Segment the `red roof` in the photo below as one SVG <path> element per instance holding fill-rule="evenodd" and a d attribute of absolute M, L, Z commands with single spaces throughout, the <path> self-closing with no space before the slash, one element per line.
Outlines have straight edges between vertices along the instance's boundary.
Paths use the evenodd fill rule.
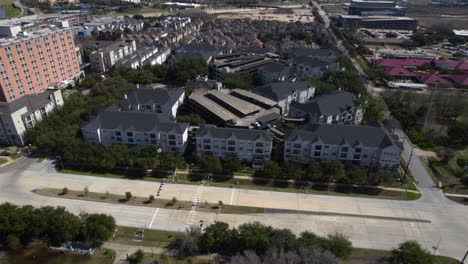
<path fill-rule="evenodd" d="M 416 67 L 431 63 L 431 60 L 427 59 L 378 59 L 380 60 L 376 60 L 376 65 L 382 67 Z"/>
<path fill-rule="evenodd" d="M 468 62 L 464 61 L 462 62 L 461 62 L 457 65 L 455 69 L 461 71 L 468 71 Z"/>
<path fill-rule="evenodd" d="M 434 84 L 438 83 L 445 84 L 449 84 L 450 82 L 442 78 L 438 75 L 429 73 L 419 73 L 421 74 L 417 74 L 416 77 L 421 83 L 428 84 Z"/>
<path fill-rule="evenodd" d="M 437 65 L 443 64 L 444 65 L 448 68 L 455 69 L 460 62 L 456 61 L 448 60 L 434 60 L 434 63 Z"/>
<path fill-rule="evenodd" d="M 446 76 L 450 79 L 456 83 L 460 85 L 467 86 L 468 86 L 468 74 L 463 74 L 465 75 L 452 75 Z"/>
<path fill-rule="evenodd" d="M 383 70 L 388 74 L 394 76 L 405 76 L 410 77 L 415 76 L 415 73 L 412 72 L 402 67 L 383 67 Z"/>

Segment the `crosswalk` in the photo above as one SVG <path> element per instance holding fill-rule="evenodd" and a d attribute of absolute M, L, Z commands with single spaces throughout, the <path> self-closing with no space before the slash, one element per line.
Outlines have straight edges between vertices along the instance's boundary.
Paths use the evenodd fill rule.
<path fill-rule="evenodd" d="M 201 196 L 202 197 L 205 185 L 205 181 L 204 180 L 201 182 L 203 183 L 198 186 L 195 194 L 192 200 L 192 206 L 187 217 L 186 224 L 186 228 L 187 228 L 194 224 L 195 218 L 197 214 L 197 212 L 196 210 L 201 200 Z"/>

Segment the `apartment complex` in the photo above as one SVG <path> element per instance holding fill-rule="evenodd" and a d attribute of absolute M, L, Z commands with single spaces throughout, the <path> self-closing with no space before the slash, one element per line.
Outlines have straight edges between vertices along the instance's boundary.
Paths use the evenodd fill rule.
<path fill-rule="evenodd" d="M 290 107 L 291 103 L 295 102 L 302 103 L 306 103 L 309 99 L 314 97 L 315 93 L 315 88 L 307 81 L 303 81 L 301 82 L 278 82 L 272 83 L 268 85 L 258 87 L 253 91 L 258 94 L 274 101 L 278 103 L 278 105 L 281 109 L 281 114 L 288 114 Z"/>
<path fill-rule="evenodd" d="M 271 132 L 262 130 L 252 130 L 237 128 L 223 128 L 212 125 L 201 125 L 196 135 L 196 146 L 198 157 L 213 156 L 223 159 L 229 158 L 238 159 L 245 163 L 251 162 L 260 163 L 271 158 L 272 145 L 273 137 Z"/>
<path fill-rule="evenodd" d="M 120 106 L 131 111 L 144 112 L 163 113 L 168 115 L 173 118 L 176 117 L 178 108 L 182 105 L 185 95 L 184 89 L 180 88 L 171 90 L 164 88 L 158 88 L 154 89 L 150 88 L 141 88 L 138 87 L 132 92 L 123 96 L 125 97 L 120 101 Z"/>
<path fill-rule="evenodd" d="M 351 164 L 363 167 L 376 167 L 388 169 L 398 168 L 403 147 L 402 143 L 396 141 L 395 137 L 390 135 L 379 123 L 374 126 L 350 126 L 346 125 L 312 124 L 304 127 L 300 130 L 285 130 L 284 155 L 284 161 L 307 162 L 313 159 L 334 160 L 338 160 L 342 161 L 346 164 Z"/>
<path fill-rule="evenodd" d="M 79 79 L 81 72 L 76 52 L 76 48 L 74 43 L 72 30 L 68 28 L 56 28 L 44 29 L 29 33 L 21 31 L 21 26 L 3 26 L 0 30 L 0 34 L 6 37 L 0 39 L 0 101 L 11 102 L 28 94 L 37 94 L 43 92 L 51 87 L 55 87 L 60 88 Z"/>
<path fill-rule="evenodd" d="M 309 123 L 316 124 L 348 124 L 357 125 L 362 122 L 364 111 L 359 105 L 358 100 L 360 97 L 349 92 L 340 90 L 336 92 L 322 95 L 312 99 L 305 103 L 295 102 L 290 105 L 290 116 L 298 118 L 305 118 Z"/>
<path fill-rule="evenodd" d="M 0 102 L 0 145 L 16 145 L 20 146 L 26 144 L 25 133 L 26 129 L 32 127 L 41 120 L 48 114 L 55 109 L 62 106 L 64 102 L 60 90 L 47 90 L 36 95 L 32 94 L 26 95 L 12 102 Z"/>
<path fill-rule="evenodd" d="M 257 76 L 262 84 L 267 84 L 275 82 L 284 81 L 286 81 L 290 76 L 290 69 L 287 65 L 280 63 L 276 62 L 272 62 L 258 68 Z"/>
<path fill-rule="evenodd" d="M 137 49 L 135 40 L 130 40 L 128 41 L 119 41 L 115 42 L 111 41 L 97 41 L 93 42 L 97 50 L 93 51 L 89 56 L 92 69 L 104 73 L 108 71 L 120 60 L 128 55 L 135 53 Z"/>
<path fill-rule="evenodd" d="M 148 112 L 141 112 L 121 111 L 114 105 L 99 112 L 97 116 L 93 118 L 81 128 L 83 137 L 86 142 L 97 144 L 110 145 L 117 143 L 132 145 L 141 145 L 156 144 L 163 151 L 168 152 L 183 153 L 186 149 L 189 123 L 177 123 L 165 114 L 161 114 Z"/>

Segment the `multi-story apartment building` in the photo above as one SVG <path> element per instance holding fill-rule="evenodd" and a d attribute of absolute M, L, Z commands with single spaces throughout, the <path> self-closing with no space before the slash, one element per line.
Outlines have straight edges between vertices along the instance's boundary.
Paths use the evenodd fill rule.
<path fill-rule="evenodd" d="M 234 159 L 238 159 L 245 163 L 253 162 L 256 164 L 261 164 L 262 162 L 271 158 L 272 144 L 273 137 L 271 132 L 263 130 L 253 130 L 237 128 L 223 128 L 212 125 L 201 125 L 196 135 L 196 146 L 198 157 L 213 156 L 223 159 L 231 158 Z"/>
<path fill-rule="evenodd" d="M 265 85 L 270 83 L 282 81 L 286 81 L 290 76 L 290 69 L 287 65 L 280 63 L 276 62 L 272 62 L 262 66 L 258 68 L 258 72 L 257 75 L 261 83 Z"/>
<path fill-rule="evenodd" d="M 123 41 L 113 42 L 109 45 L 102 48 L 99 48 L 95 51 L 94 51 L 89 55 L 90 59 L 90 63 L 92 68 L 102 73 L 109 71 L 118 61 L 130 54 L 134 53 L 137 49 L 135 40 L 130 40 L 128 41 Z M 93 42 L 96 43 L 108 43 L 108 40 L 103 42 Z"/>
<path fill-rule="evenodd" d="M 346 124 L 359 125 L 362 121 L 364 113 L 364 109 L 359 104 L 358 100 L 360 95 L 357 96 L 349 92 L 340 90 L 336 92 L 322 95 L 314 98 L 305 103 L 295 102 L 291 103 L 289 115 L 292 117 L 301 118 L 305 118 L 309 123 L 316 124 Z"/>
<path fill-rule="evenodd" d="M 168 114 L 171 118 L 176 118 L 178 108 L 182 105 L 185 95 L 184 89 L 180 88 L 171 90 L 164 88 L 158 88 L 154 89 L 150 88 L 141 88 L 137 85 L 136 89 L 127 95 L 126 93 L 120 103 L 120 106 L 129 110 L 130 111 L 146 112 L 161 113 Z"/>
<path fill-rule="evenodd" d="M 72 30 L 68 28 L 54 28 L 39 30 L 29 33 L 20 31 L 22 27 L 14 26 L 3 26 L 0 33 L 6 38 L 0 38 L 0 101 L 11 102 L 28 94 L 37 94 L 43 92 L 51 87 L 62 87 L 79 79 L 82 73 L 78 60 L 74 43 Z"/>
<path fill-rule="evenodd" d="M 402 142 L 397 142 L 393 136 L 391 135 L 379 124 L 375 126 L 354 126 L 340 125 L 318 124 L 304 126 L 301 130 L 285 130 L 284 155 L 284 160 L 293 162 L 307 162 L 312 159 L 333 160 L 339 160 L 351 165 L 351 164 L 363 167 L 376 167 L 389 169 L 398 168 L 403 147 Z"/>
<path fill-rule="evenodd" d="M 141 145 L 156 144 L 162 151 L 179 153 L 183 153 L 186 149 L 188 136 L 189 123 L 177 123 L 166 115 L 162 114 L 147 112 L 141 112 L 119 111 L 118 107 L 114 105 L 98 113 L 99 114 L 81 127 L 82 135 L 86 142 L 97 144 L 110 145 L 117 143 L 132 145 Z"/>
<path fill-rule="evenodd" d="M 60 90 L 47 90 L 36 95 L 26 95 L 12 102 L 7 103 L 5 102 L 0 102 L 0 145 L 16 145 L 20 146 L 26 144 L 25 133 L 26 129 L 32 127 L 49 113 L 58 107 L 63 106 L 63 98 Z"/>
<path fill-rule="evenodd" d="M 300 82 L 278 82 L 269 84 L 264 86 L 258 87 L 254 90 L 254 92 L 265 97 L 277 102 L 282 114 L 288 114 L 290 107 L 291 103 L 296 102 L 301 103 L 306 103 L 310 98 L 314 97 L 315 93 L 315 87 L 311 85 L 309 81 L 304 81 Z"/>

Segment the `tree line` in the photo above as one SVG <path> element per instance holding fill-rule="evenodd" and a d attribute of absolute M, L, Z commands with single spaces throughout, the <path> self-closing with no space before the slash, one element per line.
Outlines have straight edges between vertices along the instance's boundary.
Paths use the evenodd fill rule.
<path fill-rule="evenodd" d="M 264 168 L 255 171 L 254 178 L 261 178 L 279 180 L 290 180 L 303 181 L 322 182 L 326 183 L 331 182 L 350 184 L 369 185 L 386 185 L 394 183 L 400 179 L 400 173 L 386 170 L 372 169 L 366 169 L 358 167 L 350 167 L 346 168 L 340 160 L 325 160 L 319 161 L 313 160 L 306 164 L 289 162 L 280 164 L 271 160 L 265 162 Z M 235 172 L 239 172 L 245 167 L 238 159 L 228 159 L 222 160 L 216 157 L 209 156 L 199 160 L 198 164 L 201 171 L 206 173 L 215 174 L 233 175 Z"/>
<path fill-rule="evenodd" d="M 303 249 L 317 249 L 321 251 L 326 251 L 331 253 L 333 259 L 348 259 L 352 252 L 352 244 L 343 234 L 334 234 L 322 237 L 310 232 L 304 232 L 298 237 L 288 229 L 278 229 L 256 222 L 243 224 L 236 228 L 230 228 L 228 224 L 223 222 L 216 222 L 208 226 L 201 232 L 199 228 L 190 228 L 184 233 L 178 235 L 170 244 L 168 248 L 178 257 L 188 257 L 203 254 L 208 254 L 217 253 L 228 257 L 237 255 L 248 250 L 252 251 L 259 255 L 264 255 L 269 249 L 274 248 L 282 249 L 288 251 Z"/>
<path fill-rule="evenodd" d="M 20 207 L 9 203 L 4 203 L 0 205 L 0 244 L 9 249 L 13 249 L 26 244 L 34 240 L 40 240 L 54 246 L 60 245 L 65 242 L 74 241 L 83 241 L 97 243 L 101 243 L 109 239 L 112 235 L 116 227 L 114 217 L 103 214 L 91 214 L 83 213 L 78 216 L 71 213 L 63 207 L 55 207 L 47 206 L 38 208 L 28 205 Z"/>

